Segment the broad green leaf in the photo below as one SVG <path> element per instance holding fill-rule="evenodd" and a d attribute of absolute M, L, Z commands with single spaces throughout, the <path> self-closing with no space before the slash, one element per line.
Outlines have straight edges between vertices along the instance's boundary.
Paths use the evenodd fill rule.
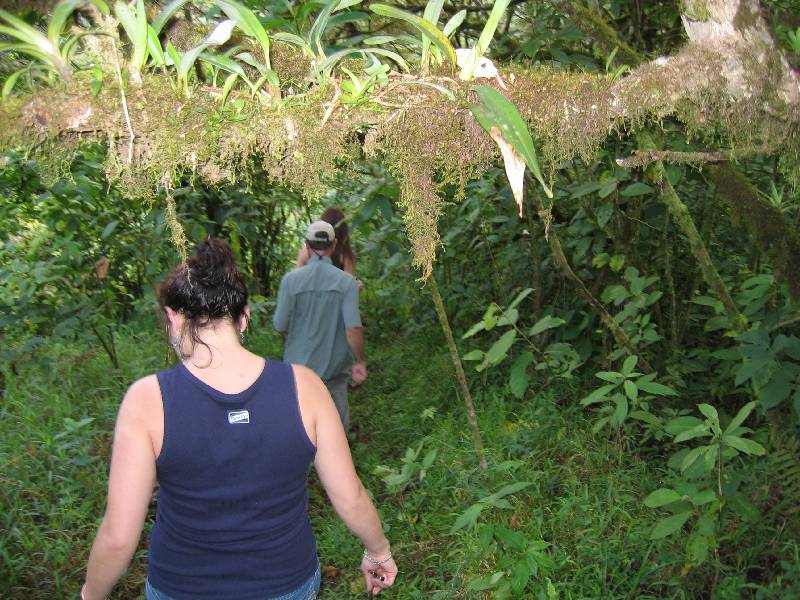
<path fill-rule="evenodd" d="M 489 575 L 472 580 L 467 587 L 468 590 L 473 591 L 482 591 L 494 588 L 505 575 L 505 571 L 499 571 L 490 576 Z"/>
<path fill-rule="evenodd" d="M 474 350 L 467 352 L 463 357 L 462 355 L 461 360 L 479 360 L 483 359 L 483 350 Z"/>
<path fill-rule="evenodd" d="M 615 408 L 610 420 L 611 424 L 618 427 L 621 426 L 627 417 L 629 406 L 626 396 L 618 394 L 613 397 Z"/>
<path fill-rule="evenodd" d="M 166 65 L 166 59 L 165 54 L 157 34 L 155 30 L 150 26 L 148 26 L 148 52 L 153 59 L 157 66 L 162 66 Z"/>
<path fill-rule="evenodd" d="M 638 397 L 638 389 L 636 385 L 633 381 L 626 379 L 623 385 L 626 397 L 632 402 L 635 402 Z"/>
<path fill-rule="evenodd" d="M 521 399 L 528 388 L 530 380 L 528 372 L 528 367 L 534 359 L 532 352 L 526 351 L 516 358 L 511 368 L 510 374 L 509 385 L 511 393 L 517 398 Z"/>
<path fill-rule="evenodd" d="M 687 553 L 691 561 L 695 564 L 701 564 L 706 561 L 708 556 L 709 544 L 708 538 L 700 534 L 694 533 L 690 535 L 686 545 Z"/>
<path fill-rule="evenodd" d="M 547 185 L 541 173 L 532 138 L 528 128 L 517 109 L 505 96 L 490 86 L 481 85 L 474 87 L 483 105 L 470 105 L 470 109 L 473 115 L 482 127 L 491 134 L 493 128 L 497 128 L 502 137 L 516 152 L 520 156 L 542 187 L 548 198 L 553 198 L 553 193 Z"/>
<path fill-rule="evenodd" d="M 687 494 L 691 501 L 693 505 L 699 506 L 710 503 L 717 499 L 717 494 L 711 489 L 706 489 L 693 494 Z"/>
<path fill-rule="evenodd" d="M 473 325 L 466 333 L 462 335 L 461 339 L 466 339 L 473 336 L 477 333 L 486 329 L 484 320 L 482 320 Z"/>
<path fill-rule="evenodd" d="M 383 4 L 374 4 L 370 6 L 370 10 L 381 16 L 402 20 L 409 23 L 419 30 L 422 35 L 427 37 L 443 54 L 452 67 L 456 65 L 456 56 L 455 51 L 447 36 L 435 26 L 424 19 L 407 11 L 401 10 L 395 7 Z"/>
<path fill-rule="evenodd" d="M 497 500 L 518 492 L 532 485 L 532 482 L 521 481 L 506 485 L 496 492 L 485 498 L 482 501 L 490 502 L 492 500 Z"/>
<path fill-rule="evenodd" d="M 580 401 L 580 405 L 584 406 L 601 401 L 607 396 L 609 392 L 617 387 L 616 384 L 611 384 L 602 386 L 596 389 L 589 394 Z"/>
<path fill-rule="evenodd" d="M 512 570 L 510 576 L 512 591 L 515 597 L 520 597 L 528 584 L 531 575 L 531 571 L 525 561 L 517 561 Z"/>
<path fill-rule="evenodd" d="M 677 443 L 709 435 L 710 434 L 708 426 L 704 423 L 701 424 L 689 429 L 684 430 L 680 433 L 676 435 L 673 441 Z"/>
<path fill-rule="evenodd" d="M 645 507 L 656 508 L 667 505 L 680 500 L 683 497 L 677 492 L 669 488 L 661 488 L 649 494 L 644 500 Z"/>
<path fill-rule="evenodd" d="M 640 182 L 636 182 L 631 184 L 621 191 L 621 195 L 625 197 L 630 197 L 639 195 L 650 194 L 656 191 L 652 187 L 646 184 Z"/>
<path fill-rule="evenodd" d="M 583 197 L 592 193 L 598 190 L 601 186 L 600 182 L 596 181 L 590 181 L 582 183 L 575 186 L 571 186 L 571 199 L 577 199 Z"/>
<path fill-rule="evenodd" d="M 650 540 L 655 540 L 662 539 L 680 530 L 686 522 L 691 516 L 693 512 L 683 512 L 665 518 L 658 521 L 650 535 Z"/>
<path fill-rule="evenodd" d="M 736 436 L 730 435 L 723 435 L 722 439 L 722 443 L 746 454 L 760 456 L 764 455 L 766 451 L 763 446 L 754 441 Z"/>
<path fill-rule="evenodd" d="M 519 316 L 519 311 L 515 308 L 507 308 L 500 317 L 497 322 L 497 326 L 507 326 L 516 324 Z"/>
<path fill-rule="evenodd" d="M 236 81 L 239 76 L 235 73 L 230 73 L 226 79 L 223 85 L 222 90 L 220 101 L 222 105 L 224 105 Z"/>
<path fill-rule="evenodd" d="M 477 520 L 486 504 L 480 503 L 476 503 L 471 506 L 458 517 L 451 529 L 449 533 L 453 534 L 466 527 L 473 527 L 477 524 Z"/>
<path fill-rule="evenodd" d="M 379 48 L 348 48 L 336 52 L 314 66 L 315 72 L 320 73 L 325 73 L 332 69 L 336 63 L 345 57 L 353 54 L 376 55 L 386 56 L 394 61 L 399 67 L 405 71 L 409 71 L 409 67 L 407 63 L 400 55 L 395 52 Z"/>
<path fill-rule="evenodd" d="M 566 321 L 558 317 L 555 317 L 548 315 L 539 320 L 537 323 L 532 326 L 527 335 L 533 336 L 537 335 L 547 330 L 558 327 L 564 324 Z"/>
<path fill-rule="evenodd" d="M 246 74 L 242 66 L 234 60 L 228 57 L 221 55 L 217 55 L 204 52 L 198 57 L 203 61 L 246 79 Z"/>
<path fill-rule="evenodd" d="M 700 446 L 689 451 L 683 458 L 680 465 L 680 470 L 683 472 L 690 468 L 701 455 L 706 452 L 709 446 Z"/>
<path fill-rule="evenodd" d="M 632 373 L 638 361 L 638 355 L 631 355 L 626 358 L 623 364 L 621 371 L 622 374 L 627 377 Z"/>
<path fill-rule="evenodd" d="M 612 371 L 602 371 L 595 373 L 595 376 L 600 379 L 611 383 L 618 384 L 623 381 L 624 377 L 621 373 Z"/>
<path fill-rule="evenodd" d="M 637 382 L 637 386 L 641 391 L 655 395 L 666 396 L 677 396 L 678 394 L 670 387 L 659 383 L 650 381 L 650 382 L 638 380 Z"/>
<path fill-rule="evenodd" d="M 764 410 L 768 410 L 777 406 L 785 401 L 797 387 L 794 373 L 784 368 L 774 373 L 769 381 L 763 388 L 759 390 L 759 398 L 761 405 Z"/>
<path fill-rule="evenodd" d="M 482 364 L 478 366 L 477 370 L 480 371 L 488 367 L 493 366 L 504 360 L 509 349 L 516 339 L 517 331 L 512 329 L 503 334 L 489 349 L 486 353 Z"/>
<path fill-rule="evenodd" d="M 718 413 L 714 407 L 710 405 L 705 403 L 700 403 L 697 407 L 703 415 L 713 422 L 718 423 L 719 419 Z"/>
<path fill-rule="evenodd" d="M 67 20 L 77 7 L 83 4 L 83 0 L 62 0 L 56 4 L 53 10 L 48 27 L 48 31 L 47 36 L 54 48 L 58 48 L 61 40 L 61 35 L 64 29 Z"/>
<path fill-rule="evenodd" d="M 660 426 L 662 422 L 659 417 L 650 413 L 646 411 L 640 410 L 630 412 L 630 417 L 637 420 L 644 422 L 648 424 L 656 426 Z"/>
<path fill-rule="evenodd" d="M 680 416 L 671 420 L 666 424 L 665 429 L 670 435 L 677 435 L 685 431 L 695 428 L 700 425 L 703 425 L 703 421 L 693 416 Z"/>

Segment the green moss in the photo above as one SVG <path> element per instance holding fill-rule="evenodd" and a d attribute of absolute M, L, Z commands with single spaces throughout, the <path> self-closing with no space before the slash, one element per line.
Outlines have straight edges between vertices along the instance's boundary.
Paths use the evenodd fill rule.
<path fill-rule="evenodd" d="M 727 205 L 734 223 L 745 227 L 760 250 L 769 257 L 776 279 L 780 282 L 787 284 L 792 298 L 796 301 L 800 300 L 800 236 L 794 227 L 786 219 L 780 210 L 763 199 L 743 174 L 727 165 L 711 166 L 709 170 L 717 187 L 717 194 Z"/>
<path fill-rule="evenodd" d="M 706 0 L 682 0 L 681 13 L 688 18 L 695 21 L 708 21 L 711 17 L 711 13 L 708 7 Z"/>

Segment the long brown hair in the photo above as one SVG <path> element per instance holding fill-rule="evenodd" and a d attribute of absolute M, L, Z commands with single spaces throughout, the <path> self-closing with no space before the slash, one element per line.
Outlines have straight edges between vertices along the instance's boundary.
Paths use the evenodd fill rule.
<path fill-rule="evenodd" d="M 340 269 L 344 269 L 345 262 L 349 261 L 352 265 L 355 261 L 355 256 L 351 248 L 348 225 L 346 223 L 344 214 L 340 208 L 336 207 L 327 207 L 321 215 L 320 219 L 329 223 L 333 226 L 335 233 L 337 242 L 337 246 L 331 257 L 333 264 Z"/>

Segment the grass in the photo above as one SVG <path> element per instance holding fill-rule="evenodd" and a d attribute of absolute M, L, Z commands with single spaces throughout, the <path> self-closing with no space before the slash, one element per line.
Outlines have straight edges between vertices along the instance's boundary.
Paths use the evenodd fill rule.
<path fill-rule="evenodd" d="M 587 599 L 705 598 L 712 566 L 692 570 L 683 563 L 681 541 L 648 541 L 655 515 L 640 500 L 660 484 L 660 458 L 629 451 L 601 435 L 593 435 L 586 414 L 575 407 L 580 392 L 562 383 L 517 401 L 491 380 L 472 382 L 490 467 L 479 471 L 463 408 L 442 343 L 434 336 L 394 336 L 370 340 L 370 376 L 366 385 L 350 394 L 353 428 L 351 444 L 358 471 L 376 501 L 400 567 L 398 583 L 383 596 L 396 599 L 493 598 Z M 164 365 L 163 341 L 155 327 L 124 328 L 119 341 L 123 370 L 111 371 L 103 353 L 80 346 L 53 342 L 27 363 L 17 365 L 17 374 L 6 368 L 6 388 L 0 412 L 0 553 L 0 595 L 4 598 L 72 598 L 81 582 L 89 547 L 104 507 L 108 451 L 117 406 L 129 382 Z M 798 545 L 790 540 L 744 529 L 747 537 L 725 548 L 718 598 L 788 598 L 797 591 Z M 310 508 L 324 574 L 320 599 L 364 598 L 358 566 L 361 547 L 332 511 L 315 476 L 311 474 Z M 131 569 L 114 593 L 114 598 L 140 598 L 146 563 L 146 534 Z M 279 357 L 279 338 L 263 330 L 247 340 L 252 350 Z M 770 540 L 777 540 L 771 574 L 747 574 L 764 563 L 745 542 L 748 538 L 764 554 Z M 481 509 L 472 522 L 452 533 L 455 522 L 475 504 Z M 529 485 L 496 501 L 486 499 L 515 481 Z M 409 476 L 393 487 L 384 481 L 387 472 L 400 473 L 405 463 Z M 432 449 L 437 455 L 423 474 L 421 460 Z M 402 460 L 407 450 L 423 444 L 417 459 Z"/>

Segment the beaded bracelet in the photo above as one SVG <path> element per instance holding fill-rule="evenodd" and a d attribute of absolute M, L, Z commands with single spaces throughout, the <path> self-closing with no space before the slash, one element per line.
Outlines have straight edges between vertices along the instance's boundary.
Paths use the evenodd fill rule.
<path fill-rule="evenodd" d="M 367 561 L 376 566 L 382 565 L 392 559 L 392 554 L 390 550 L 387 557 L 382 560 L 376 560 L 370 555 L 365 548 L 363 556 Z"/>

